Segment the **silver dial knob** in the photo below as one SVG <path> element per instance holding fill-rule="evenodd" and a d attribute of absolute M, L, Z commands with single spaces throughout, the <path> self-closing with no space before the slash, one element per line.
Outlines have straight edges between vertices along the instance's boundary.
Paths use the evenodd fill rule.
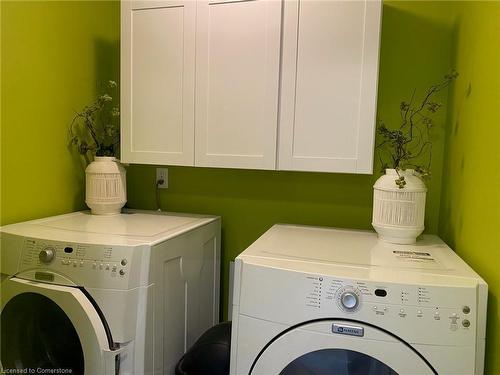
<path fill-rule="evenodd" d="M 51 262 L 54 258 L 54 250 L 51 248 L 46 248 L 39 252 L 39 260 L 43 263 L 47 264 Z"/>
<path fill-rule="evenodd" d="M 354 292 L 348 291 L 346 291 L 341 294 L 340 301 L 343 307 L 348 310 L 353 310 L 358 306 L 359 302 L 359 298 Z"/>

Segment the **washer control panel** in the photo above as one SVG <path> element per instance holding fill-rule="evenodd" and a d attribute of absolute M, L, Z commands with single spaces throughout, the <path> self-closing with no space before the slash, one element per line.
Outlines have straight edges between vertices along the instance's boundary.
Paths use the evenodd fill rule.
<path fill-rule="evenodd" d="M 82 283 L 99 286 L 103 281 L 109 284 L 111 280 L 114 287 L 121 287 L 128 286 L 134 247 L 118 246 L 107 246 L 64 242 L 29 238 L 25 238 L 20 263 L 20 271 L 40 268 L 60 274 L 78 284 Z"/>

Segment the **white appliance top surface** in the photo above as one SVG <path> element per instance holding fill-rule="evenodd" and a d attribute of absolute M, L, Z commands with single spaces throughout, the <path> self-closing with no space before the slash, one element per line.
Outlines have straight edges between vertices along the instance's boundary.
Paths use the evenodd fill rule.
<path fill-rule="evenodd" d="M 401 273 L 413 273 L 480 278 L 477 274 L 448 247 L 439 237 L 431 235 L 424 235 L 414 245 L 400 245 L 392 244 L 379 240 L 376 233 L 372 231 L 349 230 L 330 228 L 278 224 L 274 226 L 239 256 L 248 259 L 253 263 L 300 271 L 310 270 L 313 264 L 322 265 L 321 270 L 329 266 L 333 274 L 338 268 L 363 269 L 368 270 L 367 274 L 383 275 L 386 270 L 388 274 Z"/>
<path fill-rule="evenodd" d="M 93 215 L 86 211 L 79 212 L 9 225 L 0 228 L 0 232 L 15 234 L 28 237 L 88 243 L 125 245 L 152 244 L 158 243 L 187 231 L 206 224 L 217 219 L 217 217 L 201 215 L 134 210 L 125 210 L 123 214 L 113 215 Z"/>

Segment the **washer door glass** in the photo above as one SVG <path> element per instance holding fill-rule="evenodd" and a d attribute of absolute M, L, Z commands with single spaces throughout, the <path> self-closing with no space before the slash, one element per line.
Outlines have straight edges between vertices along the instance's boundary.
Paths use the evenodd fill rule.
<path fill-rule="evenodd" d="M 287 365 L 279 375 L 397 375 L 397 372 L 378 360 L 368 355 L 351 350 L 339 349 L 322 349 L 302 355 Z"/>
<path fill-rule="evenodd" d="M 22 293 L 12 298 L 4 307 L 1 317 L 1 361 L 4 368 L 13 369 L 63 369 L 67 373 L 84 375 L 84 357 L 81 343 L 76 330 L 70 320 L 61 308 L 50 299 L 42 295 L 34 293 Z"/>
<path fill-rule="evenodd" d="M 93 375 L 114 375 L 118 371 L 117 360 L 123 348 L 114 350 L 111 334 L 98 310 L 84 291 L 72 286 L 53 284 L 13 277 L 2 281 L 0 298 L 1 304 L 1 334 L 2 344 L 1 357 L 3 369 L 10 373 L 23 368 L 25 373 L 36 373 L 37 367 L 51 369 L 51 368 L 62 369 L 51 373 L 67 373 Z M 32 275 L 27 271 L 25 276 Z"/>

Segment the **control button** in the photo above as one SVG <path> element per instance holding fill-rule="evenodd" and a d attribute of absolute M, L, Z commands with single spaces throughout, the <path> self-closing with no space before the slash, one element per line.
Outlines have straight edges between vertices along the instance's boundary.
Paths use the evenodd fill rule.
<path fill-rule="evenodd" d="M 457 313 L 452 313 L 451 316 L 452 318 L 456 318 L 457 317 Z"/>
<path fill-rule="evenodd" d="M 39 260 L 43 263 L 48 264 L 54 259 L 55 253 L 53 249 L 51 248 L 46 248 L 39 252 Z"/>
<path fill-rule="evenodd" d="M 420 310 L 418 310 L 417 313 L 417 315 L 422 315 L 422 311 Z"/>
<path fill-rule="evenodd" d="M 119 274 L 122 276 L 125 274 L 125 270 L 121 269 L 120 268 Z"/>
<path fill-rule="evenodd" d="M 387 291 L 383 289 L 376 289 L 375 291 L 375 295 L 379 297 L 383 297 L 387 296 Z"/>
<path fill-rule="evenodd" d="M 112 270 L 112 272 L 116 272 L 117 270 L 117 266 L 115 265 L 113 265 Z"/>
<path fill-rule="evenodd" d="M 99 265 L 99 269 L 101 269 L 102 270 L 104 266 L 102 263 Z"/>
<path fill-rule="evenodd" d="M 108 264 L 106 264 L 106 268 L 104 269 L 109 270 L 110 269 L 110 265 Z"/>
<path fill-rule="evenodd" d="M 77 261 L 73 261 L 73 267 L 77 267 Z"/>
<path fill-rule="evenodd" d="M 377 306 L 373 306 L 373 310 L 377 311 L 375 310 L 377 310 Z"/>
<path fill-rule="evenodd" d="M 127 260 L 126 259 L 122 259 L 121 262 L 121 264 L 122 266 L 126 266 L 127 264 Z"/>
<path fill-rule="evenodd" d="M 440 314 L 437 310 L 434 314 L 435 316 L 439 316 Z"/>
<path fill-rule="evenodd" d="M 470 326 L 470 321 L 468 319 L 464 319 L 462 322 L 462 325 L 467 328 Z"/>
<path fill-rule="evenodd" d="M 462 310 L 464 314 L 469 314 L 470 312 L 471 311 L 469 306 L 464 306 Z"/>
<path fill-rule="evenodd" d="M 385 307 L 383 308 L 384 312 L 387 312 L 389 310 L 387 309 L 389 308 Z"/>
<path fill-rule="evenodd" d="M 404 309 L 400 309 L 400 313 L 405 313 L 405 310 Z"/>
<path fill-rule="evenodd" d="M 82 261 L 80 261 L 80 267 L 83 267 L 84 266 L 84 262 Z"/>
<path fill-rule="evenodd" d="M 358 305 L 359 301 L 358 296 L 353 292 L 347 291 L 341 294 L 341 302 L 342 306 L 348 310 L 352 310 L 356 308 Z"/>

